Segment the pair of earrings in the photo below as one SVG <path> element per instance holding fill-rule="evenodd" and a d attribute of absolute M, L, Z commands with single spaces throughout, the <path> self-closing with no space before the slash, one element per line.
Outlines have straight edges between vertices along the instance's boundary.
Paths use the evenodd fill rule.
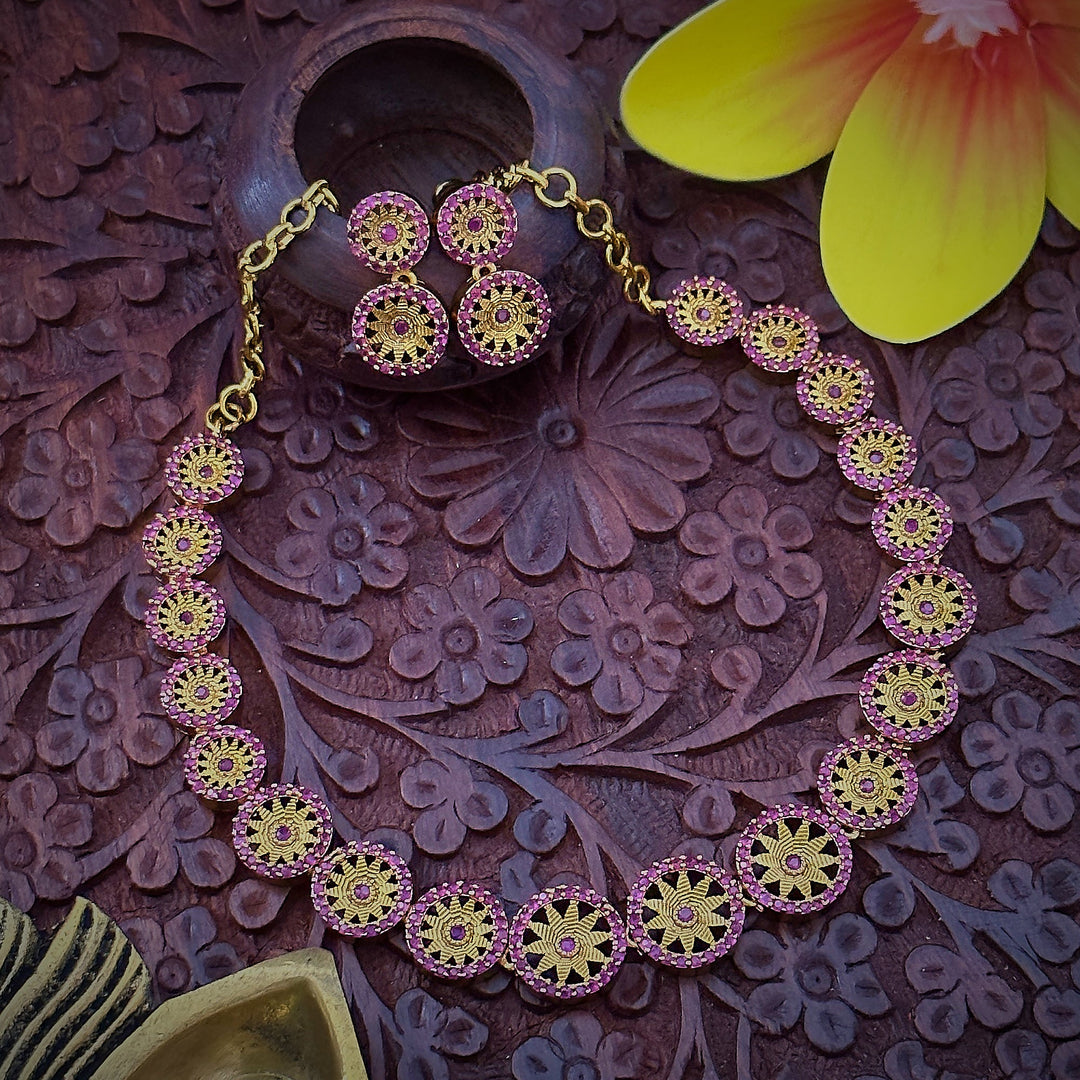
<path fill-rule="evenodd" d="M 417 374 L 432 368 L 445 353 L 449 327 L 448 316 L 439 299 L 419 282 L 412 269 L 427 252 L 431 234 L 428 218 L 417 201 L 400 192 L 384 191 L 366 197 L 352 210 L 347 227 L 350 248 L 365 267 L 391 278 L 364 295 L 354 310 L 352 334 L 364 360 L 381 373 L 399 376 Z M 510 251 L 519 229 L 516 210 L 506 194 L 492 185 L 473 182 L 455 190 L 440 206 L 435 226 L 441 247 L 452 260 L 472 268 L 472 279 L 455 308 L 458 336 L 469 353 L 481 363 L 494 366 L 516 365 L 533 354 L 549 331 L 551 308 L 545 290 L 535 278 L 517 271 L 498 269 L 496 263 Z"/>

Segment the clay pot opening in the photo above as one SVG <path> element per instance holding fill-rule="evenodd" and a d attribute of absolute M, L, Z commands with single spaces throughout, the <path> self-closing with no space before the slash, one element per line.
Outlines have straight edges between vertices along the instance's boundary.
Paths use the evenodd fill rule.
<path fill-rule="evenodd" d="M 534 133 L 531 112 L 520 87 L 487 56 L 456 42 L 423 38 L 405 38 L 376 42 L 349 53 L 320 76 L 305 96 L 296 117 L 295 156 L 306 180 L 325 176 L 346 207 L 376 189 L 412 191 L 429 204 L 436 185 L 451 177 L 468 178 L 476 172 L 530 156 Z"/>

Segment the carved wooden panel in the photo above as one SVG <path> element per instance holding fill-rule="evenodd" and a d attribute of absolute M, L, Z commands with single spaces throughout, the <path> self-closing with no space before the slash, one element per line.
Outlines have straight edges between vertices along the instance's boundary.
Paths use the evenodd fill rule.
<path fill-rule="evenodd" d="M 163 657 L 149 649 L 140 619 L 151 585 L 137 536 L 162 498 L 161 462 L 233 372 L 235 289 L 210 208 L 229 165 L 227 128 L 242 87 L 312 26 L 359 5 L 335 0 L 3 0 L 5 88 L 0 103 L 0 507 L 0 777 L 0 892 L 45 925 L 85 894 L 128 929 L 165 998 L 287 949 L 324 943 L 334 951 L 372 1077 L 646 1078 L 1074 1078 L 1080 1076 L 1080 946 L 1076 800 L 1080 789 L 1080 540 L 1080 237 L 1049 210 L 1036 248 L 1012 287 L 964 326 L 915 348 L 883 345 L 856 332 L 827 296 L 815 240 L 822 170 L 767 184 L 726 186 L 687 177 L 625 146 L 626 183 L 620 217 L 663 291 L 691 271 L 724 275 L 755 302 L 796 302 L 820 321 L 828 348 L 864 358 L 877 378 L 881 411 L 919 438 L 917 478 L 945 496 L 959 517 L 947 560 L 970 577 L 981 596 L 977 627 L 953 663 L 963 693 L 959 723 L 916 755 L 923 789 L 915 813 L 896 831 L 857 846 L 852 886 L 825 916 L 798 921 L 758 915 L 736 951 L 705 976 L 680 978 L 630 960 L 606 993 L 578 1008 L 544 1005 L 497 977 L 450 987 L 418 973 L 397 937 L 353 947 L 315 925 L 305 888 L 262 883 L 236 864 L 227 825 L 182 788 L 179 740 L 156 704 Z M 620 902 L 639 867 L 676 851 L 729 858 L 735 834 L 764 803 L 809 792 L 821 753 L 860 724 L 853 693 L 866 664 L 888 647 L 874 609 L 886 570 L 867 528 L 869 506 L 842 486 L 830 441 L 802 418 L 791 386 L 760 381 L 733 346 L 706 360 L 690 357 L 609 289 L 595 291 L 582 321 L 531 367 L 483 386 L 423 396 L 363 390 L 286 351 L 271 329 L 259 418 L 238 435 L 249 467 L 242 500 L 221 514 L 227 555 L 212 576 L 232 615 L 226 647 L 246 682 L 240 717 L 268 745 L 271 771 L 324 793 L 345 838 L 376 837 L 409 857 L 419 887 L 462 876 L 482 879 L 515 905 L 543 884 L 587 882 Z M 477 11 L 517 30 L 573 68 L 611 112 L 621 78 L 649 41 L 695 6 L 686 2 L 477 0 Z"/>

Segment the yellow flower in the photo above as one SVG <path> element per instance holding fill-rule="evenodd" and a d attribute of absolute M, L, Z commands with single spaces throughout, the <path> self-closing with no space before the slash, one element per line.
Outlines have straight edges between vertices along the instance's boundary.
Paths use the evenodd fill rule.
<path fill-rule="evenodd" d="M 853 322 L 873 335 L 892 341 L 919 341 L 955 324 L 991 300 L 1016 274 L 1035 241 L 1046 197 L 1075 225 L 1080 226 L 1080 0 L 719 0 L 657 42 L 631 72 L 623 89 L 622 114 L 629 131 L 645 149 L 682 168 L 719 179 L 751 180 L 791 173 L 832 151 L 820 222 L 822 258 L 830 288 Z"/>

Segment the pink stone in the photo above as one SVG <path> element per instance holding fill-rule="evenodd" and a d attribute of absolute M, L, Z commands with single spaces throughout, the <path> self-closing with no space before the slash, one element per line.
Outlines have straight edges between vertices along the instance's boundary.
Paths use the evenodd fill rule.
<path fill-rule="evenodd" d="M 828 387 L 828 396 L 833 399 L 839 399 L 842 395 L 842 389 L 839 385 L 833 384 Z"/>
<path fill-rule="evenodd" d="M 219 760 L 219 767 L 220 771 L 227 773 L 232 771 L 234 767 L 234 761 L 230 758 L 226 757 Z"/>
<path fill-rule="evenodd" d="M 798 855 L 792 854 L 787 857 L 785 864 L 789 870 L 796 872 L 799 871 L 802 865 L 802 860 Z"/>
<path fill-rule="evenodd" d="M 471 232 L 479 232 L 483 227 L 482 219 L 478 216 L 474 216 L 467 221 L 467 229 Z"/>
<path fill-rule="evenodd" d="M 381 228 L 379 234 L 384 243 L 391 244 L 397 240 L 399 235 L 397 227 L 391 223 L 386 223 Z"/>
<path fill-rule="evenodd" d="M 933 614 L 935 610 L 934 604 L 930 601 L 926 600 L 926 601 L 921 602 L 919 609 L 922 614 L 928 616 Z"/>
<path fill-rule="evenodd" d="M 286 825 L 280 825 L 275 831 L 275 838 L 280 842 L 286 842 L 292 837 L 292 830 Z"/>
<path fill-rule="evenodd" d="M 677 913 L 677 917 L 680 922 L 687 923 L 691 922 L 694 917 L 694 911 L 688 906 L 681 907 Z"/>

